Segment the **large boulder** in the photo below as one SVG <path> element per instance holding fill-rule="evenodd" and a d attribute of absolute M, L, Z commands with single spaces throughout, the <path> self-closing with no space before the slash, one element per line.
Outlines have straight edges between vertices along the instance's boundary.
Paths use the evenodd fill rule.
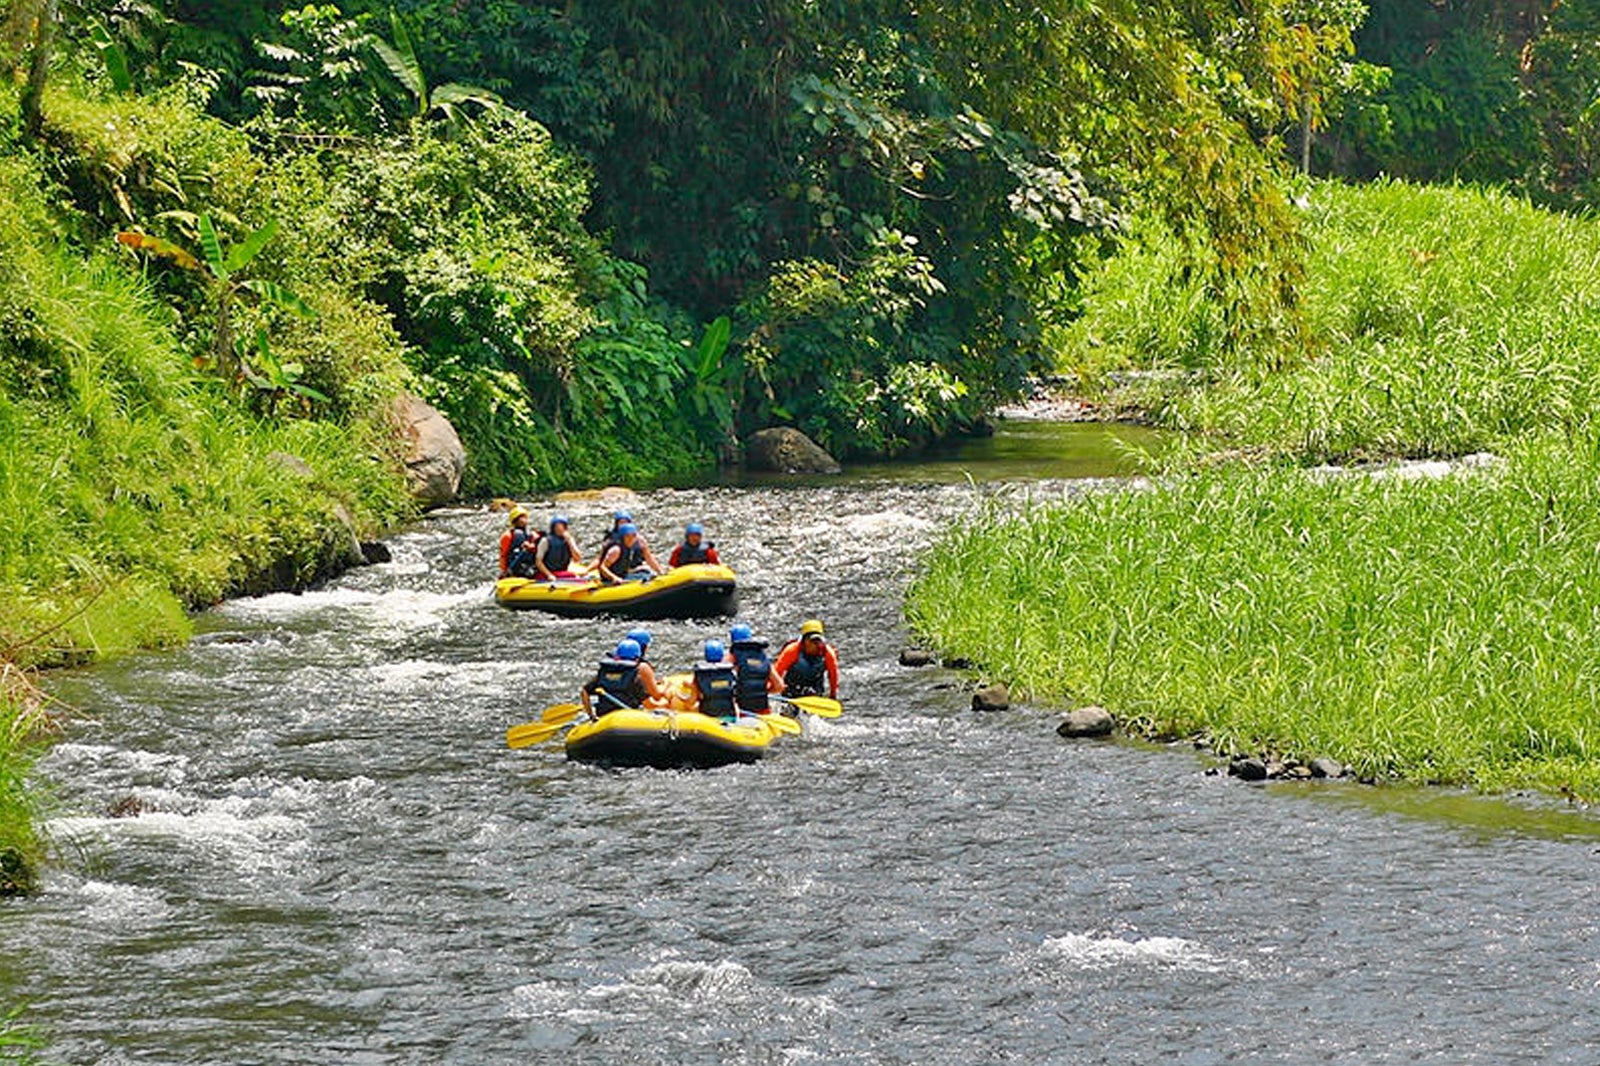
<path fill-rule="evenodd" d="M 466 453 L 457 432 L 441 412 L 416 396 L 404 393 L 394 404 L 394 416 L 405 444 L 408 487 L 412 497 L 426 508 L 441 506 L 456 498 L 466 463 Z"/>
<path fill-rule="evenodd" d="M 757 431 L 745 440 L 746 467 L 753 470 L 792 474 L 838 474 L 842 467 L 832 456 L 803 433 L 791 427 L 775 427 Z"/>

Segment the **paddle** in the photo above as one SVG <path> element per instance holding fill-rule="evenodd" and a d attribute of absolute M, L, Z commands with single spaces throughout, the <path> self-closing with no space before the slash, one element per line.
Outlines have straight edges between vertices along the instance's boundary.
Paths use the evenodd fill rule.
<path fill-rule="evenodd" d="M 738 711 L 739 720 L 752 719 L 764 724 L 772 731 L 779 734 L 800 735 L 803 731 L 798 721 L 776 714 L 759 714 L 742 711 Z"/>
<path fill-rule="evenodd" d="M 807 713 L 824 718 L 839 718 L 842 713 L 842 706 L 839 701 L 824 697 L 816 696 L 797 697 L 791 698 L 772 696 L 770 700 L 781 703 L 785 703 Z"/>
<path fill-rule="evenodd" d="M 528 723 L 508 729 L 506 739 L 509 747 L 515 749 L 521 748 L 547 740 L 555 736 L 572 724 L 576 717 L 563 721 L 547 723 L 543 722 Z"/>

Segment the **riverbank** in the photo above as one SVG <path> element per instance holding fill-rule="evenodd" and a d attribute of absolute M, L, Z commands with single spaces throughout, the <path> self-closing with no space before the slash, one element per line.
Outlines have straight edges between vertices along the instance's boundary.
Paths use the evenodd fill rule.
<path fill-rule="evenodd" d="M 1223 344 L 1227 331 L 1214 305 L 1179 284 L 1181 256 L 1158 242 L 1132 247 L 1106 268 L 1063 356 L 1077 379 L 1101 381 L 1090 402 L 1143 405 L 1155 424 L 1189 431 L 1188 444 L 1166 457 L 1167 475 L 1153 491 L 1101 494 L 991 515 L 992 528 L 958 530 L 929 555 L 907 603 L 914 628 L 947 655 L 968 659 L 1037 698 L 1106 705 L 1132 735 L 1201 738 L 1223 754 L 1338 759 L 1363 777 L 1600 797 L 1600 740 L 1589 724 L 1600 697 L 1592 619 L 1600 616 L 1597 428 L 1590 415 L 1600 368 L 1589 340 L 1600 327 L 1600 283 L 1588 267 L 1600 254 L 1600 224 L 1541 211 L 1499 193 L 1382 184 L 1359 189 L 1315 186 L 1304 207 L 1312 240 L 1306 302 L 1309 348 Z M 1314 464 L 1462 455 L 1479 449 L 1506 456 L 1506 462 L 1437 479 L 1336 478 L 1305 468 Z"/>

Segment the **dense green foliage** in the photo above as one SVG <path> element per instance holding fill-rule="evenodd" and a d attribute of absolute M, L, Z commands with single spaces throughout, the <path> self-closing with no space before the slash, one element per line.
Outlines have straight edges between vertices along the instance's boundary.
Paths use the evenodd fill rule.
<path fill-rule="evenodd" d="M 1361 187 L 1321 184 L 1308 189 L 1304 214 L 1310 249 L 1303 305 L 1311 348 L 1229 346 L 1222 313 L 1183 272 L 1182 251 L 1153 231 L 1108 265 L 1086 296 L 1086 315 L 1063 335 L 1063 362 L 1092 379 L 1103 370 L 1130 367 L 1196 371 L 1204 384 L 1183 378 L 1139 396 L 1163 422 L 1222 434 L 1231 443 L 1269 446 L 1320 461 L 1395 455 L 1460 455 L 1539 429 L 1579 430 L 1599 402 L 1600 354 L 1592 340 L 1600 331 L 1600 227 L 1593 221 L 1543 211 L 1502 193 L 1383 182 Z"/>
<path fill-rule="evenodd" d="M 1600 456 L 1591 440 L 1581 447 L 1547 443 L 1518 448 L 1505 466 L 1429 480 L 1317 475 L 1290 468 L 1218 470 L 1172 477 L 1153 490 L 1096 494 L 989 523 L 966 523 L 929 557 L 910 597 L 910 619 L 949 653 L 971 658 L 1034 695 L 1105 705 L 1133 731 L 1166 736 L 1208 735 L 1222 751 L 1339 757 L 1362 774 L 1501 788 L 1528 786 L 1600 796 L 1600 740 L 1592 712 L 1600 693 L 1600 648 L 1594 620 L 1600 606 Z"/>

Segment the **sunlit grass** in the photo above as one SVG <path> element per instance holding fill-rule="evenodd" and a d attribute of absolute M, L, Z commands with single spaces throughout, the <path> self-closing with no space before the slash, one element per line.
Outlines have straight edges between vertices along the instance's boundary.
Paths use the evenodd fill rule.
<path fill-rule="evenodd" d="M 1037 697 L 1106 705 L 1136 732 L 1165 736 L 1207 735 L 1224 750 L 1334 756 L 1365 775 L 1501 789 L 1524 786 L 1600 797 L 1600 464 L 1592 450 L 1547 443 L 1518 446 L 1504 465 L 1428 481 L 1317 475 L 1289 468 L 1255 471 L 1232 468 L 1179 475 L 1153 490 L 1104 493 L 958 529 L 931 555 L 908 600 L 911 623 L 950 654 L 965 657 Z"/>

